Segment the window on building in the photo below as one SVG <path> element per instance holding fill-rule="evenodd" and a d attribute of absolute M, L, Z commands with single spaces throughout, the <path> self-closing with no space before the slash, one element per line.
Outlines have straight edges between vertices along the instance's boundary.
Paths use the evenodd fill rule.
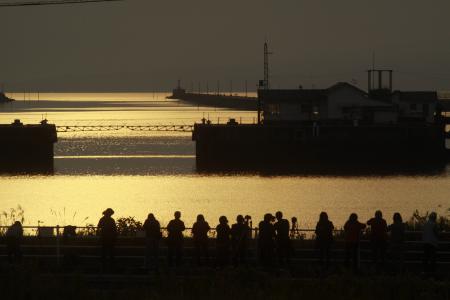
<path fill-rule="evenodd" d="M 417 110 L 417 104 L 416 103 L 412 103 L 411 105 L 410 103 L 410 110 L 415 111 Z"/>
<path fill-rule="evenodd" d="M 429 113 L 429 104 L 423 104 L 422 106 L 422 110 L 424 115 L 428 115 Z"/>
<path fill-rule="evenodd" d="M 279 115 L 280 111 L 280 108 L 278 104 L 268 104 L 267 107 L 267 112 L 271 115 Z"/>

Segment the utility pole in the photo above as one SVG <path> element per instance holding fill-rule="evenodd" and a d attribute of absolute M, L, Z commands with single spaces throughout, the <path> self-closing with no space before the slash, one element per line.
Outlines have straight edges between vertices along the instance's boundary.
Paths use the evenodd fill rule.
<path fill-rule="evenodd" d="M 269 78 L 269 55 L 271 54 L 268 49 L 268 45 L 266 41 L 264 44 L 264 89 L 266 90 L 270 89 Z"/>
<path fill-rule="evenodd" d="M 272 54 L 268 49 L 268 45 L 267 40 L 264 44 L 264 78 L 262 82 L 262 89 L 266 91 L 270 89 L 269 76 L 269 55 Z M 261 96 L 258 96 L 258 112 L 257 110 L 258 116 L 257 114 L 258 121 L 258 125 L 261 124 L 261 116 L 263 103 L 262 102 Z"/>
<path fill-rule="evenodd" d="M 248 83 L 246 79 L 245 81 L 245 97 L 249 96 L 248 95 Z"/>

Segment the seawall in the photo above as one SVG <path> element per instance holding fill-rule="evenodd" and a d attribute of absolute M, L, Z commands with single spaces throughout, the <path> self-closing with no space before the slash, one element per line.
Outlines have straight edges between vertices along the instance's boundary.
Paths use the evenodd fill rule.
<path fill-rule="evenodd" d="M 176 99 L 187 102 L 193 105 L 200 106 L 208 106 L 213 107 L 234 109 L 241 110 L 257 110 L 257 98 L 255 97 L 236 96 L 230 95 L 205 94 L 197 93 L 178 93 L 167 98 L 172 99 Z"/>
<path fill-rule="evenodd" d="M 196 161 L 198 170 L 219 169 L 232 169 L 277 170 L 292 169 L 326 171 L 361 168 L 375 169 L 392 167 L 409 168 L 417 166 L 444 168 L 448 157 L 448 152 L 445 147 L 445 133 L 441 125 L 371 125 L 363 126 L 341 125 L 287 124 L 270 125 L 236 124 L 221 125 L 213 124 L 195 124 L 192 139 L 196 142 Z"/>

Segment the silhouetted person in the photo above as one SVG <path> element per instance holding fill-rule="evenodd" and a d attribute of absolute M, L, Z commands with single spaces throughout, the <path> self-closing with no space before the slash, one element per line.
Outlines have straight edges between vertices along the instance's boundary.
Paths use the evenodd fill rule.
<path fill-rule="evenodd" d="M 334 227 L 333 222 L 329 221 L 328 216 L 326 212 L 321 212 L 319 218 L 317 225 L 315 230 L 317 247 L 320 253 L 320 262 L 323 268 L 328 269 L 330 264 L 330 252 L 333 241 L 333 231 Z"/>
<path fill-rule="evenodd" d="M 16 262 L 20 262 L 22 258 L 21 243 L 23 235 L 23 228 L 21 222 L 17 221 L 16 221 L 7 229 L 6 236 L 6 241 L 8 260 L 11 264 Z"/>
<path fill-rule="evenodd" d="M 197 221 L 193 225 L 192 231 L 197 263 L 197 265 L 202 265 L 202 259 L 204 258 L 207 263 L 209 259 L 209 242 L 208 233 L 210 229 L 209 224 L 205 220 L 204 216 L 200 213 L 197 217 Z"/>
<path fill-rule="evenodd" d="M 274 225 L 275 232 L 276 236 L 276 244 L 278 259 L 281 266 L 289 262 L 290 258 L 291 250 L 291 241 L 289 236 L 290 230 L 290 225 L 288 219 L 283 219 L 283 215 L 281 211 L 277 211 L 275 215 L 277 221 Z"/>
<path fill-rule="evenodd" d="M 250 215 L 246 215 L 244 218 L 244 222 L 251 230 L 252 226 L 252 219 Z"/>
<path fill-rule="evenodd" d="M 65 269 L 67 270 L 71 270 L 74 266 L 78 264 L 78 256 L 77 249 L 72 245 L 74 245 L 73 238 L 76 237 L 76 227 L 74 226 L 69 225 L 64 227 L 63 232 L 63 237 L 62 242 L 64 246 L 62 250 L 63 256 L 63 264 Z"/>
<path fill-rule="evenodd" d="M 377 210 L 375 213 L 375 217 L 370 219 L 367 223 L 370 227 L 370 238 L 372 249 L 372 260 L 378 270 L 380 265 L 383 266 L 385 261 L 385 257 L 387 245 L 387 229 L 388 231 L 387 222 L 383 219 L 381 210 Z"/>
<path fill-rule="evenodd" d="M 232 258 L 233 256 L 233 262 L 236 267 L 242 264 L 246 264 L 247 248 L 248 244 L 248 240 L 250 232 L 250 228 L 245 221 L 243 215 L 237 215 L 237 223 L 233 224 L 231 229 L 232 245 L 233 253 Z"/>
<path fill-rule="evenodd" d="M 298 232 L 298 221 L 296 217 L 292 217 L 291 219 L 291 223 L 290 236 L 291 238 L 295 238 L 297 236 Z"/>
<path fill-rule="evenodd" d="M 159 242 L 162 237 L 160 223 L 156 219 L 152 213 L 150 213 L 144 223 L 143 228 L 145 230 L 146 238 L 146 267 L 148 268 L 152 266 L 156 269 L 158 269 L 159 251 Z"/>
<path fill-rule="evenodd" d="M 437 219 L 437 215 L 435 212 L 431 212 L 428 218 L 428 221 L 424 224 L 422 236 L 424 251 L 423 264 L 424 262 L 424 270 L 425 274 L 430 275 L 434 275 L 436 268 L 436 255 L 438 247 L 438 239 L 439 231 L 438 226 L 436 221 Z"/>
<path fill-rule="evenodd" d="M 102 264 L 104 268 L 110 267 L 114 262 L 114 254 L 115 256 L 114 250 L 117 237 L 117 229 L 115 221 L 111 216 L 115 213 L 110 207 L 103 212 L 103 217 L 99 220 L 98 227 L 98 232 L 100 236 L 101 245 L 102 249 Z"/>
<path fill-rule="evenodd" d="M 219 219 L 219 224 L 216 228 L 216 262 L 218 267 L 222 267 L 226 266 L 229 262 L 230 249 L 231 241 L 230 242 L 231 229 L 225 216 L 221 216 Z"/>
<path fill-rule="evenodd" d="M 358 272 L 359 266 L 359 251 L 361 231 L 367 226 L 364 224 L 359 222 L 357 214 L 353 213 L 349 216 L 349 220 L 345 223 L 344 227 L 345 241 L 345 263 L 348 268 L 350 265 L 350 259 L 352 262 L 353 270 Z"/>
<path fill-rule="evenodd" d="M 269 213 L 264 215 L 264 220 L 259 223 L 258 246 L 260 262 L 263 266 L 268 267 L 272 265 L 272 259 L 274 255 L 274 247 L 275 229 L 272 223 L 273 219 L 272 215 Z"/>
<path fill-rule="evenodd" d="M 178 210 L 174 214 L 175 219 L 171 220 L 167 226 L 168 234 L 167 240 L 168 246 L 168 257 L 169 265 L 173 267 L 173 258 L 175 255 L 175 262 L 176 266 L 180 266 L 182 257 L 183 245 L 183 232 L 185 228 L 184 222 L 180 220 L 181 214 Z"/>
<path fill-rule="evenodd" d="M 406 227 L 401 216 L 398 212 L 393 214 L 393 223 L 387 227 L 390 234 L 390 251 L 393 264 L 396 272 L 401 272 L 403 268 L 404 253 L 404 249 L 405 233 Z"/>

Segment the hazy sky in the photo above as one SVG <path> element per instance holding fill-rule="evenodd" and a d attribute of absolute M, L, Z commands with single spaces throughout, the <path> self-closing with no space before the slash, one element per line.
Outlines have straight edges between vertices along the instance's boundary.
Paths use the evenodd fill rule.
<path fill-rule="evenodd" d="M 427 89 L 450 90 L 450 0 L 276 0 L 162 0 L 126 0 L 122 2 L 76 5 L 0 8 L 0 79 L 8 90 L 75 91 L 140 91 L 172 88 L 179 77 L 187 88 L 192 80 L 196 88 L 200 80 L 204 90 L 207 79 L 212 90 L 219 79 L 224 90 L 228 88 L 231 79 L 235 90 L 242 89 L 246 79 L 252 89 L 263 76 L 263 44 L 266 36 L 274 53 L 271 57 L 271 75 L 272 87 L 289 88 L 301 84 L 305 87 L 326 87 L 337 81 L 356 81 L 360 87 L 366 88 L 366 69 L 372 65 L 372 52 L 376 53 L 376 67 L 394 68 L 394 86 L 398 89 Z"/>

